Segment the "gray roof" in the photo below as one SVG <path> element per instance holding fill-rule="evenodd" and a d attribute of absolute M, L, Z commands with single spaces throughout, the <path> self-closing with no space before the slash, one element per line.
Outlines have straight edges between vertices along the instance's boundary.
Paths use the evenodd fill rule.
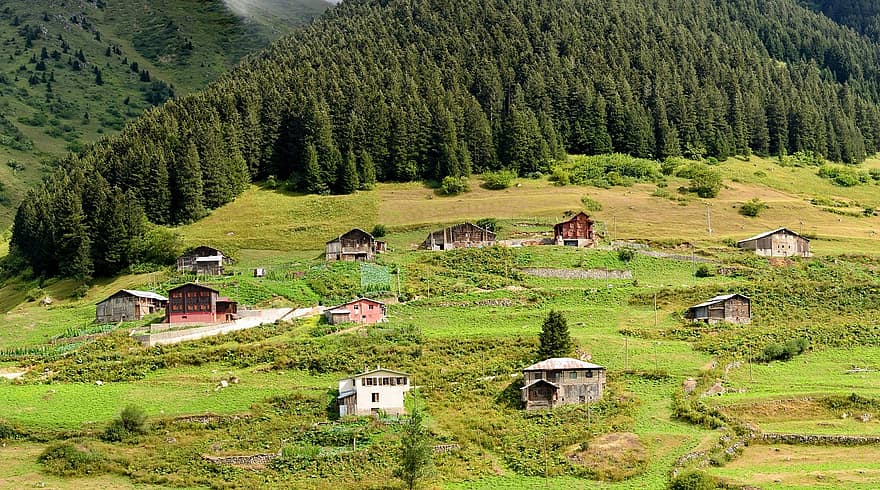
<path fill-rule="evenodd" d="M 558 385 L 549 381 L 545 379 L 538 379 L 529 383 L 521 388 L 521 390 L 524 390 L 536 384 L 541 383 L 545 383 L 550 385 L 557 389 L 559 389 Z"/>
<path fill-rule="evenodd" d="M 714 297 L 702 303 L 693 306 L 690 308 L 697 308 L 707 306 L 728 300 L 734 297 L 738 296 L 746 299 L 750 299 L 748 297 L 737 293 L 722 295 Z"/>
<path fill-rule="evenodd" d="M 551 358 L 526 367 L 522 371 L 557 370 L 593 369 L 604 369 L 604 367 L 602 366 L 586 362 L 571 358 Z"/>
<path fill-rule="evenodd" d="M 342 392 L 338 395 L 337 399 L 342 399 L 352 395 L 356 394 L 356 390 L 347 390 L 349 391 Z"/>
<path fill-rule="evenodd" d="M 403 376 L 411 376 L 407 373 L 393 370 L 382 368 L 377 368 L 372 370 L 371 370 L 358 374 L 354 375 L 352 378 L 360 377 L 371 374 L 377 372 L 381 372 L 379 371 L 386 372 L 396 374 Z"/>
<path fill-rule="evenodd" d="M 785 227 L 781 227 L 774 230 L 769 231 L 761 233 L 752 237 L 737 241 L 737 244 L 741 243 L 755 240 L 759 239 L 775 234 L 779 232 L 785 231 L 801 238 L 808 241 L 810 240 L 793 231 Z"/>
<path fill-rule="evenodd" d="M 330 310 L 329 311 L 330 314 L 350 314 L 350 312 L 348 309 L 340 308 L 335 308 Z"/>
<path fill-rule="evenodd" d="M 106 301 L 117 294 L 123 292 L 136 297 L 149 299 L 153 299 L 161 301 L 167 301 L 169 300 L 165 297 L 156 293 L 151 292 L 134 290 L 123 289 L 115 293 L 106 299 L 101 302 Z"/>

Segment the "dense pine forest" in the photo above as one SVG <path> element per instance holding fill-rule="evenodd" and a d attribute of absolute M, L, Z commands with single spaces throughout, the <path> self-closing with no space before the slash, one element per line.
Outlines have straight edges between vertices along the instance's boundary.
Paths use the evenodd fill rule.
<path fill-rule="evenodd" d="M 804 4 L 822 13 L 837 22 L 852 28 L 875 42 L 880 42 L 880 4 L 871 0 L 803 0 Z"/>
<path fill-rule="evenodd" d="M 313 24 L 280 41 L 204 91 L 150 109 L 121 132 L 66 160 L 62 170 L 29 195 L 15 217 L 12 242 L 13 255 L 37 274 L 82 276 L 112 274 L 149 256 L 151 225 L 187 223 L 234 199 L 251 180 L 275 180 L 295 190 L 314 193 L 350 193 L 379 181 L 437 180 L 507 167 L 523 175 L 547 170 L 550 161 L 567 153 L 595 154 L 613 152 L 658 159 L 679 155 L 691 157 L 810 152 L 844 163 L 857 163 L 880 148 L 880 46 L 789 0 L 655 0 L 647 4 L 633 0 L 488 0 L 480 3 L 461 0 L 346 1 Z"/>

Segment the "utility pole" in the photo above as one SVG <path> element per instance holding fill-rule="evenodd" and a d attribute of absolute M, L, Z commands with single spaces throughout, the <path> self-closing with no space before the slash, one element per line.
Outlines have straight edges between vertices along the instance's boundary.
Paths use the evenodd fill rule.
<path fill-rule="evenodd" d="M 398 264 L 397 269 L 397 284 L 398 300 L 401 296 L 401 289 L 400 272 L 400 268 Z"/>
<path fill-rule="evenodd" d="M 625 370 L 628 371 L 628 337 L 624 336 L 625 344 Z"/>
<path fill-rule="evenodd" d="M 654 315 L 654 325 L 655 329 L 657 328 L 658 324 L 657 303 L 657 294 L 655 290 L 654 295 L 654 301 L 653 305 Z"/>
<path fill-rule="evenodd" d="M 711 238 L 712 234 L 711 217 L 711 211 L 709 205 L 710 204 L 705 204 L 706 206 L 706 212 L 707 228 L 709 237 Z"/>

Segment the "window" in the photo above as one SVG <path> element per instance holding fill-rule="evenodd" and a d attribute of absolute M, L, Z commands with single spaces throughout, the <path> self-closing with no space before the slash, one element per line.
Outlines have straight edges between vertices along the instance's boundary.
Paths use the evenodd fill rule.
<path fill-rule="evenodd" d="M 569 375 L 569 378 L 572 379 L 577 379 L 578 376 L 576 371 L 571 371 Z"/>
<path fill-rule="evenodd" d="M 543 375 L 543 373 L 539 371 L 538 371 L 534 373 L 534 379 L 537 380 L 542 379 Z"/>
<path fill-rule="evenodd" d="M 398 385 L 406 385 L 407 383 L 407 378 L 403 377 L 397 377 L 396 380 Z"/>
<path fill-rule="evenodd" d="M 592 378 L 593 376 L 593 371 L 591 370 L 587 370 L 586 373 L 586 377 L 588 378 Z"/>
<path fill-rule="evenodd" d="M 374 309 L 374 305 L 369 305 L 368 308 L 369 310 L 373 310 Z"/>
<path fill-rule="evenodd" d="M 373 403 L 378 403 L 379 401 L 379 393 L 372 393 L 371 395 L 371 399 Z"/>
<path fill-rule="evenodd" d="M 353 307 L 354 310 L 358 310 L 359 309 L 359 305 L 355 304 Z"/>

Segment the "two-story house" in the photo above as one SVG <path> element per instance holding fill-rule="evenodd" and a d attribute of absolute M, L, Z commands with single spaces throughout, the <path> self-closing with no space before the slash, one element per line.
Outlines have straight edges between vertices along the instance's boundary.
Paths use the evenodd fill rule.
<path fill-rule="evenodd" d="M 409 374 L 391 370 L 378 368 L 339 381 L 339 388 L 338 403 L 340 416 L 353 415 L 376 415 L 380 413 L 393 414 L 404 414 L 404 401 L 406 392 L 411 389 L 410 378 Z"/>
<path fill-rule="evenodd" d="M 553 408 L 561 405 L 590 403 L 601 399 L 604 392 L 606 380 L 606 369 L 601 366 L 571 358 L 551 358 L 532 365 L 523 369 L 524 385 L 522 389 L 522 399 L 526 410 Z"/>

